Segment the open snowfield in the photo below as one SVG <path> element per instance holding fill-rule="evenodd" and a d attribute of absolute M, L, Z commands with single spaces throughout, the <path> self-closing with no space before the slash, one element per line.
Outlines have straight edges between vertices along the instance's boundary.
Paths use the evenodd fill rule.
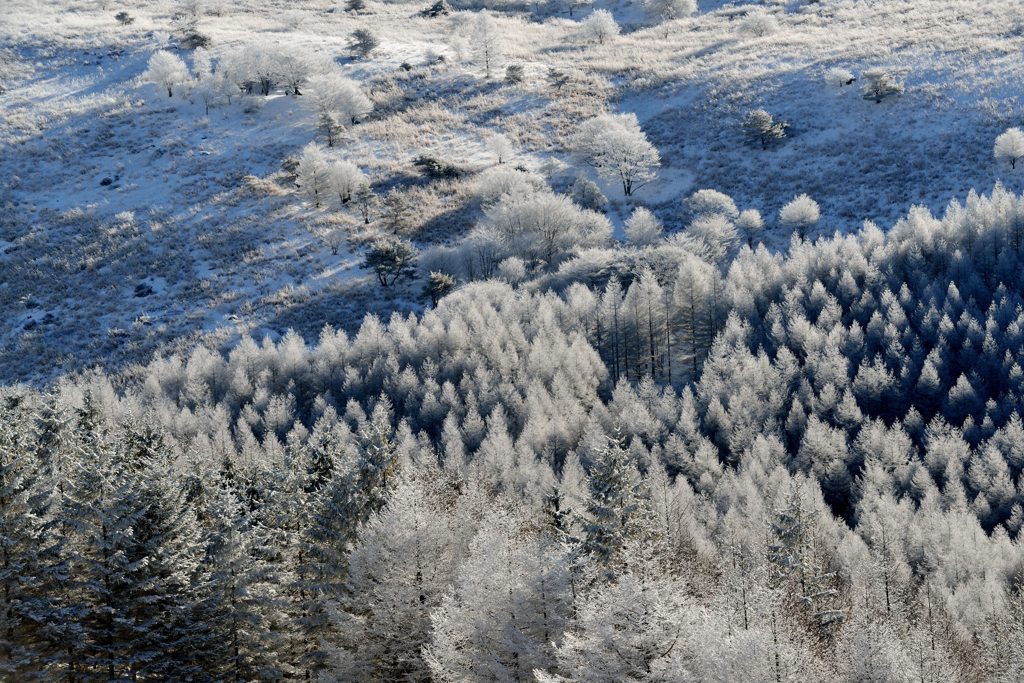
<path fill-rule="evenodd" d="M 456 27 L 476 4 L 450 16 L 420 17 L 427 3 L 369 3 L 358 13 L 334 2 L 220 2 L 197 6 L 198 25 L 215 60 L 233 48 L 253 44 L 316 55 L 335 64 L 367 92 L 375 109 L 328 154 L 354 162 L 367 174 L 378 197 L 395 188 L 411 197 L 417 212 L 402 232 L 421 247 L 459 240 L 482 216 L 473 194 L 474 174 L 496 163 L 485 142 L 495 131 L 505 134 L 517 148 L 511 163 L 545 174 L 555 189 L 565 189 L 579 173 L 596 176 L 572 157 L 568 140 L 583 120 L 603 110 L 634 113 L 663 160 L 656 179 L 629 198 L 602 180 L 616 234 L 635 205 L 650 206 L 672 232 L 685 226 L 684 198 L 697 188 L 716 188 L 766 216 L 765 243 L 778 249 L 788 244 L 790 230 L 776 225 L 778 210 L 791 197 L 806 192 L 822 205 L 816 235 L 855 229 L 867 218 L 886 228 L 915 203 L 939 212 L 951 200 L 999 181 L 1015 192 L 1023 188 L 1020 174 L 992 158 L 992 140 L 1019 119 L 1019 83 L 1024 70 L 1024 17 L 1016 3 L 944 0 L 811 3 L 703 4 L 701 14 L 654 26 L 638 5 L 605 3 L 622 24 L 622 35 L 599 45 L 581 38 L 578 25 L 560 6 L 494 6 L 505 44 L 498 76 L 487 80 Z M 349 211 L 313 208 L 295 190 L 294 169 L 285 163 L 320 134 L 302 96 L 239 97 L 209 109 L 183 84 L 171 99 L 141 77 L 153 52 L 168 48 L 191 65 L 191 51 L 179 47 L 176 16 L 193 5 L 164 2 L 137 3 L 9 0 L 0 23 L 0 80 L 0 306 L 0 377 L 34 381 L 98 363 L 113 368 L 206 336 L 229 345 L 243 332 L 276 337 L 292 326 L 313 339 L 324 324 L 352 330 L 367 311 L 417 310 L 422 304 L 418 286 L 404 285 L 382 292 L 359 262 L 367 241 L 389 231 L 378 214 L 366 225 Z M 841 88 L 825 79 L 836 66 L 857 74 L 871 67 L 886 67 L 905 84 L 905 94 L 877 103 L 861 98 L 858 84 Z M 745 144 L 741 121 L 756 106 L 791 124 L 786 139 L 765 150 Z M 454 164 L 463 172 L 454 180 L 423 180 L 411 162 L 424 153 Z M 348 35 L 357 28 L 371 28 L 381 43 L 367 59 L 351 58 Z M 524 65 L 524 82 L 507 84 L 500 76 L 508 63 Z M 775 19 L 766 36 L 749 28 L 751 12 Z M 335 255 L 323 235 L 344 229 L 344 244 Z M 558 89 L 547 78 L 550 68 L 569 75 Z M 122 26 L 113 15 L 128 9 L 134 22 Z"/>

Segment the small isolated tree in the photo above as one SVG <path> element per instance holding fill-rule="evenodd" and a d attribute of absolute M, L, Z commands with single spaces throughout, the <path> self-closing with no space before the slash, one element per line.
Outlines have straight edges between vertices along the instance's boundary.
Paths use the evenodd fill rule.
<path fill-rule="evenodd" d="M 647 246 L 655 243 L 663 237 L 663 226 L 660 220 L 650 211 L 643 207 L 637 207 L 625 223 L 624 230 L 627 239 L 633 244 L 639 246 Z"/>
<path fill-rule="evenodd" d="M 354 57 L 366 59 L 379 45 L 379 41 L 375 35 L 369 30 L 360 28 L 354 31 L 350 35 L 350 42 L 349 47 Z"/>
<path fill-rule="evenodd" d="M 757 209 L 746 209 L 740 213 L 735 222 L 735 227 L 746 239 L 749 246 L 753 246 L 754 240 L 758 238 L 763 230 L 764 226 L 763 218 Z"/>
<path fill-rule="evenodd" d="M 440 299 L 452 291 L 456 283 L 454 276 L 441 272 L 431 271 L 428 277 L 424 290 L 424 294 L 430 298 L 432 307 L 436 307 Z"/>
<path fill-rule="evenodd" d="M 1024 157 L 1024 133 L 1018 128 L 1014 127 L 1007 130 L 996 138 L 994 148 L 994 155 L 997 160 L 1008 160 L 1012 169 L 1015 169 L 1016 163 Z"/>
<path fill-rule="evenodd" d="M 495 20 L 487 11 L 481 11 L 473 19 L 470 28 L 473 59 L 484 68 L 487 80 L 491 78 L 493 70 L 499 67 L 502 56 L 502 38 Z"/>
<path fill-rule="evenodd" d="M 660 158 L 656 149 L 647 139 L 640 127 L 636 115 L 630 114 L 603 114 L 589 120 L 582 124 L 574 140 L 574 147 L 585 162 L 594 167 L 602 177 L 619 179 L 625 196 L 632 196 L 633 192 L 647 183 L 656 176 L 655 170 L 660 164 Z"/>
<path fill-rule="evenodd" d="M 862 93 L 864 98 L 880 103 L 885 99 L 903 94 L 905 88 L 890 72 L 883 68 L 873 68 L 862 73 L 863 80 Z"/>
<path fill-rule="evenodd" d="M 149 60 L 147 69 L 142 76 L 146 82 L 154 83 L 167 90 L 168 97 L 173 97 L 173 87 L 190 79 L 188 68 L 182 59 L 167 51 L 162 50 L 153 54 Z"/>
<path fill-rule="evenodd" d="M 837 87 L 841 88 L 852 85 L 856 80 L 855 76 L 847 69 L 840 67 L 834 67 L 827 72 L 825 76 L 826 82 Z"/>
<path fill-rule="evenodd" d="M 741 23 L 739 28 L 743 34 L 758 37 L 768 36 L 778 32 L 779 26 L 777 19 L 772 15 L 762 11 L 753 11 L 746 16 Z"/>
<path fill-rule="evenodd" d="M 517 84 L 525 82 L 525 71 L 522 64 L 510 64 L 506 66 L 505 79 L 508 84 Z"/>
<path fill-rule="evenodd" d="M 125 26 L 129 25 L 134 22 L 135 19 L 126 11 L 122 10 L 115 14 L 115 18 L 120 24 Z"/>
<path fill-rule="evenodd" d="M 820 206 L 806 194 L 801 194 L 793 199 L 782 208 L 779 215 L 781 223 L 796 230 L 802 239 L 805 235 L 807 230 L 815 225 L 820 218 Z"/>
<path fill-rule="evenodd" d="M 696 13 L 698 9 L 696 0 L 646 0 L 644 3 L 645 8 L 649 14 L 660 22 L 666 22 L 690 16 Z"/>
<path fill-rule="evenodd" d="M 362 12 L 366 7 L 365 0 L 347 0 L 345 7 L 346 11 L 356 13 Z"/>
<path fill-rule="evenodd" d="M 390 237 L 377 240 L 368 252 L 364 261 L 363 267 L 372 269 L 383 287 L 387 287 L 393 284 L 401 277 L 411 275 L 413 271 L 412 264 L 416 254 L 415 248 L 409 242 L 395 238 Z"/>
<path fill-rule="evenodd" d="M 327 170 L 329 189 L 337 196 L 340 206 L 348 204 L 359 191 L 361 187 L 368 184 L 366 176 L 360 169 L 350 162 L 342 160 L 331 163 Z"/>
<path fill-rule="evenodd" d="M 553 67 L 550 67 L 547 74 L 547 79 L 549 83 L 556 91 L 560 91 L 570 80 L 569 75 L 562 71 Z"/>
<path fill-rule="evenodd" d="M 311 141 L 303 150 L 298 162 L 296 184 L 302 193 L 318 208 L 322 205 L 329 189 L 329 168 L 328 163 L 320 147 Z"/>
<path fill-rule="evenodd" d="M 580 22 L 580 32 L 585 41 L 600 43 L 601 45 L 619 35 L 620 31 L 619 27 L 611 13 L 608 10 L 600 9 L 591 13 L 587 18 Z"/>
<path fill-rule="evenodd" d="M 770 143 L 785 138 L 789 124 L 781 121 L 775 121 L 772 115 L 763 108 L 758 108 L 748 113 L 742 126 L 750 140 L 760 142 L 762 149 L 766 149 Z"/>
<path fill-rule="evenodd" d="M 332 255 L 337 255 L 342 244 L 344 244 L 346 236 L 346 232 L 339 228 L 332 228 L 323 235 L 324 242 L 330 247 Z"/>
<path fill-rule="evenodd" d="M 364 224 L 369 224 L 371 212 L 379 203 L 379 199 L 373 191 L 368 181 L 359 187 L 354 194 L 353 199 L 363 219 Z"/>
<path fill-rule="evenodd" d="M 504 134 L 498 133 L 494 133 L 488 138 L 487 143 L 488 148 L 492 154 L 496 157 L 498 164 L 502 164 L 506 160 L 512 156 L 514 149 L 511 142 Z"/>

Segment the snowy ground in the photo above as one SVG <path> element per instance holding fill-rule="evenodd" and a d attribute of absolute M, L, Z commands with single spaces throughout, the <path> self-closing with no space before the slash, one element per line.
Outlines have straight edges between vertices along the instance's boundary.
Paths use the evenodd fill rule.
<path fill-rule="evenodd" d="M 419 216 L 407 235 L 421 245 L 459 239 L 480 215 L 471 198 L 474 173 L 494 163 L 484 143 L 491 132 L 503 132 L 520 146 L 513 163 L 550 174 L 557 188 L 578 174 L 565 143 L 579 122 L 605 109 L 634 111 L 664 160 L 658 179 L 625 202 L 609 184 L 610 216 L 618 227 L 638 201 L 652 206 L 673 230 L 682 228 L 682 198 L 697 188 L 713 187 L 766 214 L 770 244 L 785 245 L 789 235 L 774 225 L 779 206 L 799 192 L 810 193 L 822 206 L 821 232 L 852 229 L 871 218 L 885 227 L 917 203 L 939 211 L 948 201 L 999 181 L 1020 192 L 1024 178 L 992 160 L 992 140 L 1021 117 L 1017 91 L 1024 68 L 1024 19 L 1016 2 L 946 0 L 828 1 L 813 3 L 761 3 L 780 25 L 774 34 L 758 37 L 742 30 L 749 5 L 702 3 L 702 14 L 651 28 L 637 3 L 605 4 L 628 30 L 605 46 L 584 44 L 573 21 L 546 8 L 498 14 L 508 63 L 524 64 L 527 79 L 517 86 L 486 80 L 451 35 L 454 18 L 416 16 L 430 2 L 370 3 L 361 15 L 343 11 L 343 3 L 223 2 L 219 14 L 203 14 L 198 28 L 212 39 L 212 53 L 250 42 L 318 51 L 360 82 L 376 104 L 374 113 L 335 151 L 367 170 L 379 195 L 397 187 L 414 199 Z M 283 164 L 317 134 L 300 99 L 281 94 L 203 111 L 202 105 L 137 82 L 152 52 L 170 45 L 175 5 L 158 1 L 132 4 L 133 25 L 120 26 L 114 2 L 48 2 L 8 1 L 0 31 L 3 93 L 0 97 L 0 317 L 0 375 L 7 380 L 42 380 L 98 362 L 114 368 L 207 336 L 228 345 L 242 333 L 277 336 L 290 326 L 313 338 L 324 323 L 351 330 L 367 311 L 414 310 L 421 304 L 417 284 L 383 293 L 359 266 L 361 246 L 381 229 L 303 205 Z M 836 65 L 857 73 L 875 65 L 891 69 L 907 84 L 904 96 L 878 104 L 863 100 L 857 88 L 826 85 L 823 74 Z M 790 138 L 765 152 L 745 144 L 739 122 L 749 109 L 762 106 L 791 124 Z M 417 176 L 410 161 L 429 153 L 464 169 L 460 180 L 428 182 Z M 350 32 L 362 26 L 377 32 L 382 46 L 369 60 L 353 62 L 346 48 Z M 324 224 L 352 224 L 349 242 L 335 256 L 321 238 Z M 552 66 L 571 75 L 569 84 L 556 92 L 545 77 Z"/>

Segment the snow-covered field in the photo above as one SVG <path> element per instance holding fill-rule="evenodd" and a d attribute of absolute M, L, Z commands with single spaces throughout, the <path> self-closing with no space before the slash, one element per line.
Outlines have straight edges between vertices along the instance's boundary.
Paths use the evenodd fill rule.
<path fill-rule="evenodd" d="M 621 35 L 599 44 L 581 38 L 579 25 L 560 5 L 494 6 L 503 48 L 494 78 L 486 79 L 464 26 L 476 4 L 447 16 L 422 17 L 428 3 L 369 3 L 357 13 L 336 2 L 135 3 L 8 0 L 0 27 L 0 275 L 0 377 L 36 381 L 97 363 L 113 368 L 204 337 L 230 346 L 242 332 L 277 337 L 291 326 L 313 339 L 325 324 L 352 330 L 367 312 L 419 309 L 424 301 L 413 281 L 383 291 L 359 263 L 367 241 L 388 231 L 379 209 L 368 225 L 347 211 L 314 208 L 297 193 L 289 160 L 320 135 L 303 96 L 238 97 L 209 109 L 186 83 L 171 98 L 141 77 L 153 52 L 167 48 L 193 66 L 192 50 L 180 48 L 180 14 L 193 11 L 215 61 L 241 45 L 271 46 L 331 62 L 366 91 L 375 109 L 327 154 L 357 163 L 379 197 L 394 189 L 410 198 L 416 213 L 402 232 L 420 247 L 458 241 L 483 215 L 472 197 L 476 174 L 496 163 L 486 141 L 498 131 L 514 142 L 513 164 L 545 175 L 556 189 L 565 189 L 578 174 L 600 181 L 616 236 L 635 205 L 649 205 L 672 233 L 685 226 L 684 198 L 698 188 L 716 188 L 766 216 L 765 243 L 783 248 L 791 231 L 777 225 L 778 208 L 792 197 L 807 192 L 822 205 L 816 235 L 855 229 L 867 218 L 886 228 L 915 203 L 939 212 L 950 200 L 1000 181 L 1013 191 L 1022 189 L 1021 172 L 991 158 L 994 137 L 1020 120 L 1018 93 L 1024 66 L 1024 17 L 1016 3 L 951 0 L 840 1 L 813 3 L 702 3 L 699 15 L 655 25 L 637 3 L 603 3 L 623 26 Z M 628 198 L 573 157 L 568 142 L 582 121 L 604 110 L 634 113 L 663 160 L 656 179 Z M 903 94 L 878 103 L 861 98 L 859 82 L 845 88 L 825 81 L 829 69 L 842 68 L 856 75 L 874 66 L 888 69 L 906 86 Z M 759 106 L 790 124 L 786 138 L 764 150 L 744 142 L 743 116 Z M 411 163 L 419 155 L 432 155 L 462 169 L 456 180 L 423 180 Z M 369 28 L 381 42 L 366 60 L 351 57 L 348 37 L 356 28 Z M 525 80 L 511 85 L 502 79 L 507 64 L 522 64 Z M 340 227 L 345 242 L 336 255 L 323 236 Z M 550 69 L 567 74 L 565 86 L 552 86 Z M 123 26 L 114 16 L 124 8 L 135 21 Z"/>

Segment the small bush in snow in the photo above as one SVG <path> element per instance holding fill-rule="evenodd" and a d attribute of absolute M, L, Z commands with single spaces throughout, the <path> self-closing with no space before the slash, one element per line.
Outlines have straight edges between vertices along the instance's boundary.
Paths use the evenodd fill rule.
<path fill-rule="evenodd" d="M 862 94 L 864 98 L 879 103 L 886 99 L 903 94 L 905 88 L 890 72 L 882 68 L 874 68 L 861 73 L 864 83 L 862 87 Z"/>
<path fill-rule="evenodd" d="M 771 15 L 761 11 L 755 11 L 750 13 L 744 18 L 740 24 L 740 30 L 743 34 L 758 37 L 762 37 L 774 34 L 779 31 L 779 25 L 777 19 Z"/>
<path fill-rule="evenodd" d="M 523 65 L 519 64 L 510 64 L 506 67 L 505 80 L 511 84 L 518 84 L 525 81 L 525 71 Z"/>
<path fill-rule="evenodd" d="M 134 22 L 135 19 L 127 11 L 123 11 L 123 10 L 115 14 L 115 18 L 121 25 L 128 25 Z"/>
<path fill-rule="evenodd" d="M 831 69 L 826 73 L 825 78 L 826 82 L 832 85 L 840 88 L 851 85 L 855 82 L 856 78 L 849 70 L 841 67 L 836 67 Z"/>

